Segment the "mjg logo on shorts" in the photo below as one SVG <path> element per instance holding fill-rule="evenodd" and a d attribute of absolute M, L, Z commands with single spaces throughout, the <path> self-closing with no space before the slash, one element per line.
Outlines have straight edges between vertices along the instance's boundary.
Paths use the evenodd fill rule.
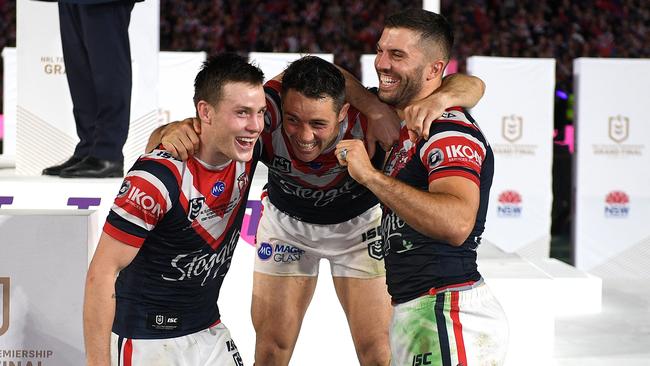
<path fill-rule="evenodd" d="M 267 260 L 271 257 L 273 253 L 273 249 L 271 245 L 268 243 L 265 242 L 261 243 L 259 248 L 257 251 L 259 258 L 263 260 Z"/>

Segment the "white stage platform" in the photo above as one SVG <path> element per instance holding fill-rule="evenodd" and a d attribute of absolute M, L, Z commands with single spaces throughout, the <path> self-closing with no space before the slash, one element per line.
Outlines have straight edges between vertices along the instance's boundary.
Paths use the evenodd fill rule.
<path fill-rule="evenodd" d="M 597 316 L 601 309 L 601 280 L 554 259 L 525 260 L 513 254 L 504 253 L 495 247 L 484 245 L 479 248 L 479 268 L 489 285 L 504 307 L 510 323 L 510 343 L 507 365 L 549 365 L 554 363 L 554 349 L 557 349 L 556 323 L 577 317 Z M 53 177 L 28 177 L 15 175 L 11 170 L 0 169 L 0 205 L 5 215 L 15 209 L 40 210 L 44 209 L 97 210 L 97 229 L 89 231 L 94 235 L 100 230 L 122 179 L 65 179 Z M 291 365 L 352 365 L 357 363 L 344 314 L 339 306 L 328 270 L 324 269 L 311 306 L 308 311 Z M 236 250 L 231 269 L 223 287 L 220 302 L 224 323 L 229 326 L 246 364 L 251 364 L 254 350 L 254 334 L 250 319 L 250 301 L 254 248 L 250 245 L 251 235 L 246 235 Z M 251 201 L 257 200 L 266 177 L 266 169 L 261 165 L 252 186 Z M 250 234 L 247 223 L 256 221 L 258 213 L 248 210 L 243 233 Z M 0 235 L 0 248 L 3 241 Z M 330 267 L 324 263 L 322 268 Z M 3 251 L 3 255 L 12 255 Z M 0 277 L 4 275 L 0 268 Z"/>

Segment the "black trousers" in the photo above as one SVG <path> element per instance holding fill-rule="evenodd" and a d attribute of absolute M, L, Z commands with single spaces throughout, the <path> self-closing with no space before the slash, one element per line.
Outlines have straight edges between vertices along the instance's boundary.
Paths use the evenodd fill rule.
<path fill-rule="evenodd" d="M 73 112 L 78 136 L 80 140 L 75 149 L 74 155 L 82 158 L 88 156 L 114 161 L 123 160 L 122 149 L 127 138 L 129 125 L 132 80 L 131 59 L 128 29 L 134 3 L 129 0 L 97 4 L 72 4 L 59 2 L 59 18 L 65 68 L 73 105 Z"/>

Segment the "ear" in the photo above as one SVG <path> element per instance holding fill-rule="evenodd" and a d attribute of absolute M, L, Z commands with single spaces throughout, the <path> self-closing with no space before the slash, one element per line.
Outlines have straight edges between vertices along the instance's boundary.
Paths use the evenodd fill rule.
<path fill-rule="evenodd" d="M 344 104 L 339 112 L 338 117 L 338 121 L 341 122 L 344 120 L 347 115 L 350 104 L 346 102 Z"/>
<path fill-rule="evenodd" d="M 432 80 L 436 78 L 442 78 L 443 76 L 444 70 L 446 66 L 446 62 L 441 59 L 439 59 L 429 64 L 428 71 L 427 76 L 426 74 L 427 80 Z"/>
<path fill-rule="evenodd" d="M 214 113 L 214 109 L 213 108 L 210 104 L 203 100 L 200 100 L 197 104 L 196 109 L 197 107 L 197 112 L 198 116 L 202 123 L 210 124 L 212 119 L 212 114 Z"/>

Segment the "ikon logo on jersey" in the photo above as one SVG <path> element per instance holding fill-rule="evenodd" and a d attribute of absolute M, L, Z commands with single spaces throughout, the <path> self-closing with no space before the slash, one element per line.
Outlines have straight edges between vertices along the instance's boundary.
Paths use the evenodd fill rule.
<path fill-rule="evenodd" d="M 606 217 L 617 218 L 626 218 L 629 214 L 629 204 L 630 200 L 628 195 L 622 191 L 612 191 L 607 194 L 605 201 L 605 208 L 604 212 Z"/>
<path fill-rule="evenodd" d="M 482 158 L 480 154 L 473 148 L 467 145 L 455 144 L 457 145 L 449 145 L 445 147 L 445 151 L 448 158 L 450 162 L 461 160 L 467 160 L 475 162 L 480 167 L 482 163 Z"/>
<path fill-rule="evenodd" d="M 226 184 L 222 181 L 219 181 L 215 183 L 211 190 L 211 194 L 216 197 L 218 197 L 224 192 L 226 188 Z"/>
<path fill-rule="evenodd" d="M 520 217 L 522 213 L 522 206 L 521 208 L 522 199 L 521 195 L 517 192 L 513 190 L 508 190 L 500 193 L 498 198 L 497 215 L 500 217 Z"/>
<path fill-rule="evenodd" d="M 154 216 L 160 216 L 162 210 L 160 204 L 156 202 L 156 200 L 138 187 L 132 187 L 128 194 L 127 199 L 130 202 L 140 207 L 146 211 L 150 214 Z"/>

